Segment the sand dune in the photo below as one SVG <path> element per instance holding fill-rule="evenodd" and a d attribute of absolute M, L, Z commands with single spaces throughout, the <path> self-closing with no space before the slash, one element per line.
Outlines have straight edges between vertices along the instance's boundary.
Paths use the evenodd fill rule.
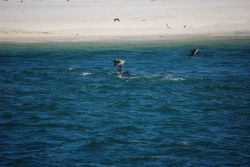
<path fill-rule="evenodd" d="M 166 38 L 172 36 L 214 35 L 230 35 L 237 36 L 239 35 L 248 36 L 250 31 L 250 1 L 246 0 L 240 0 L 236 1 L 232 0 L 212 0 L 208 1 L 192 0 L 98 0 L 71 0 L 67 1 L 61 0 L 23 0 L 23 2 L 15 0 L 5 0 L 0 2 L 0 37 L 1 41 L 30 40 L 78 40 L 114 38 L 148 38 L 153 37 Z M 120 21 L 114 21 L 115 18 L 119 18 Z"/>

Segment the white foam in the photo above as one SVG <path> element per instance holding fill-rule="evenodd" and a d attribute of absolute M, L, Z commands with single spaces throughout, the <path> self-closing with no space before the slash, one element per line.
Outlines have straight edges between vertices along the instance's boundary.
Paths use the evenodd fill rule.
<path fill-rule="evenodd" d="M 182 81 L 186 80 L 185 78 L 176 76 L 169 74 L 164 75 L 160 74 L 138 74 L 130 73 L 129 76 L 123 75 L 125 76 L 120 77 L 118 76 L 119 78 L 134 79 L 150 79 L 148 80 L 154 79 L 161 80 L 161 79 L 165 81 Z M 112 74 L 112 75 L 115 73 L 109 73 L 109 75 Z"/>
<path fill-rule="evenodd" d="M 157 74 L 152 74 L 150 75 L 144 75 L 142 76 L 148 79 L 156 78 L 160 76 Z"/>
<path fill-rule="evenodd" d="M 186 79 L 181 77 L 176 77 L 172 75 L 168 74 L 163 78 L 163 80 L 172 81 L 183 81 Z"/>
<path fill-rule="evenodd" d="M 190 144 L 190 143 L 186 141 L 182 141 L 182 142 L 177 143 L 184 146 L 189 146 Z"/>
<path fill-rule="evenodd" d="M 126 78 L 133 79 L 140 79 L 142 77 L 138 76 L 131 76 L 133 77 L 128 77 Z"/>
<path fill-rule="evenodd" d="M 82 72 L 80 75 L 84 77 L 85 76 L 92 74 L 88 72 Z"/>
<path fill-rule="evenodd" d="M 75 68 L 72 67 L 69 67 L 68 70 L 71 71 Z"/>

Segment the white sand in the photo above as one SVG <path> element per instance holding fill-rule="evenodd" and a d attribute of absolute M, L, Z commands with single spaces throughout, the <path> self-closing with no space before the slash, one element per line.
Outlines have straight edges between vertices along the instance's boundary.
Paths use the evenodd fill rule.
<path fill-rule="evenodd" d="M 148 0 L 50 0 L 23 0 L 22 4 L 20 0 L 0 0 L 0 41 L 63 41 L 92 40 L 119 39 L 150 39 L 193 36 L 205 35 L 216 36 L 250 36 L 250 0 Z M 121 22 L 114 22 L 113 18 L 119 18 Z"/>

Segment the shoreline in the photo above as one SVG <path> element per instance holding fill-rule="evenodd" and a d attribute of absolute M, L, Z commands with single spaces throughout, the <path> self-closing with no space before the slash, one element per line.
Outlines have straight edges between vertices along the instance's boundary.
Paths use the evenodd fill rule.
<path fill-rule="evenodd" d="M 28 36 L 16 37 L 18 36 L 13 37 L 9 37 L 5 38 L 0 36 L 0 44 L 9 43 L 19 44 L 32 43 L 82 43 L 80 42 L 89 43 L 106 43 L 119 42 L 117 43 L 128 42 L 171 42 L 169 43 L 174 42 L 172 43 L 179 42 L 184 42 L 205 41 L 214 41 L 235 40 L 241 40 L 250 39 L 250 33 L 248 33 L 243 35 L 223 34 L 211 34 L 207 35 L 207 34 L 185 35 L 159 35 L 137 36 L 111 36 L 107 37 L 103 36 L 102 37 L 96 36 L 81 37 L 81 36 L 77 38 L 68 36 L 56 36 L 51 37 L 43 36 L 32 36 L 26 37 Z"/>

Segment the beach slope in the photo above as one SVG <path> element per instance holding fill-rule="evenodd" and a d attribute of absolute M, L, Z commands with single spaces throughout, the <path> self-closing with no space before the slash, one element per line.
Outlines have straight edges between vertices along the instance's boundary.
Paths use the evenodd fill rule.
<path fill-rule="evenodd" d="M 119 39 L 166 39 L 174 37 L 201 36 L 249 36 L 250 32 L 250 1 L 246 0 L 212 0 L 208 1 L 192 0 L 132 0 L 86 0 L 82 1 L 74 0 L 40 0 L 42 1 L 28 0 L 19 1 L 15 0 L 9 1 L 4 0 L 0 2 L 0 41 L 21 41 L 75 41 L 96 40 Z"/>

